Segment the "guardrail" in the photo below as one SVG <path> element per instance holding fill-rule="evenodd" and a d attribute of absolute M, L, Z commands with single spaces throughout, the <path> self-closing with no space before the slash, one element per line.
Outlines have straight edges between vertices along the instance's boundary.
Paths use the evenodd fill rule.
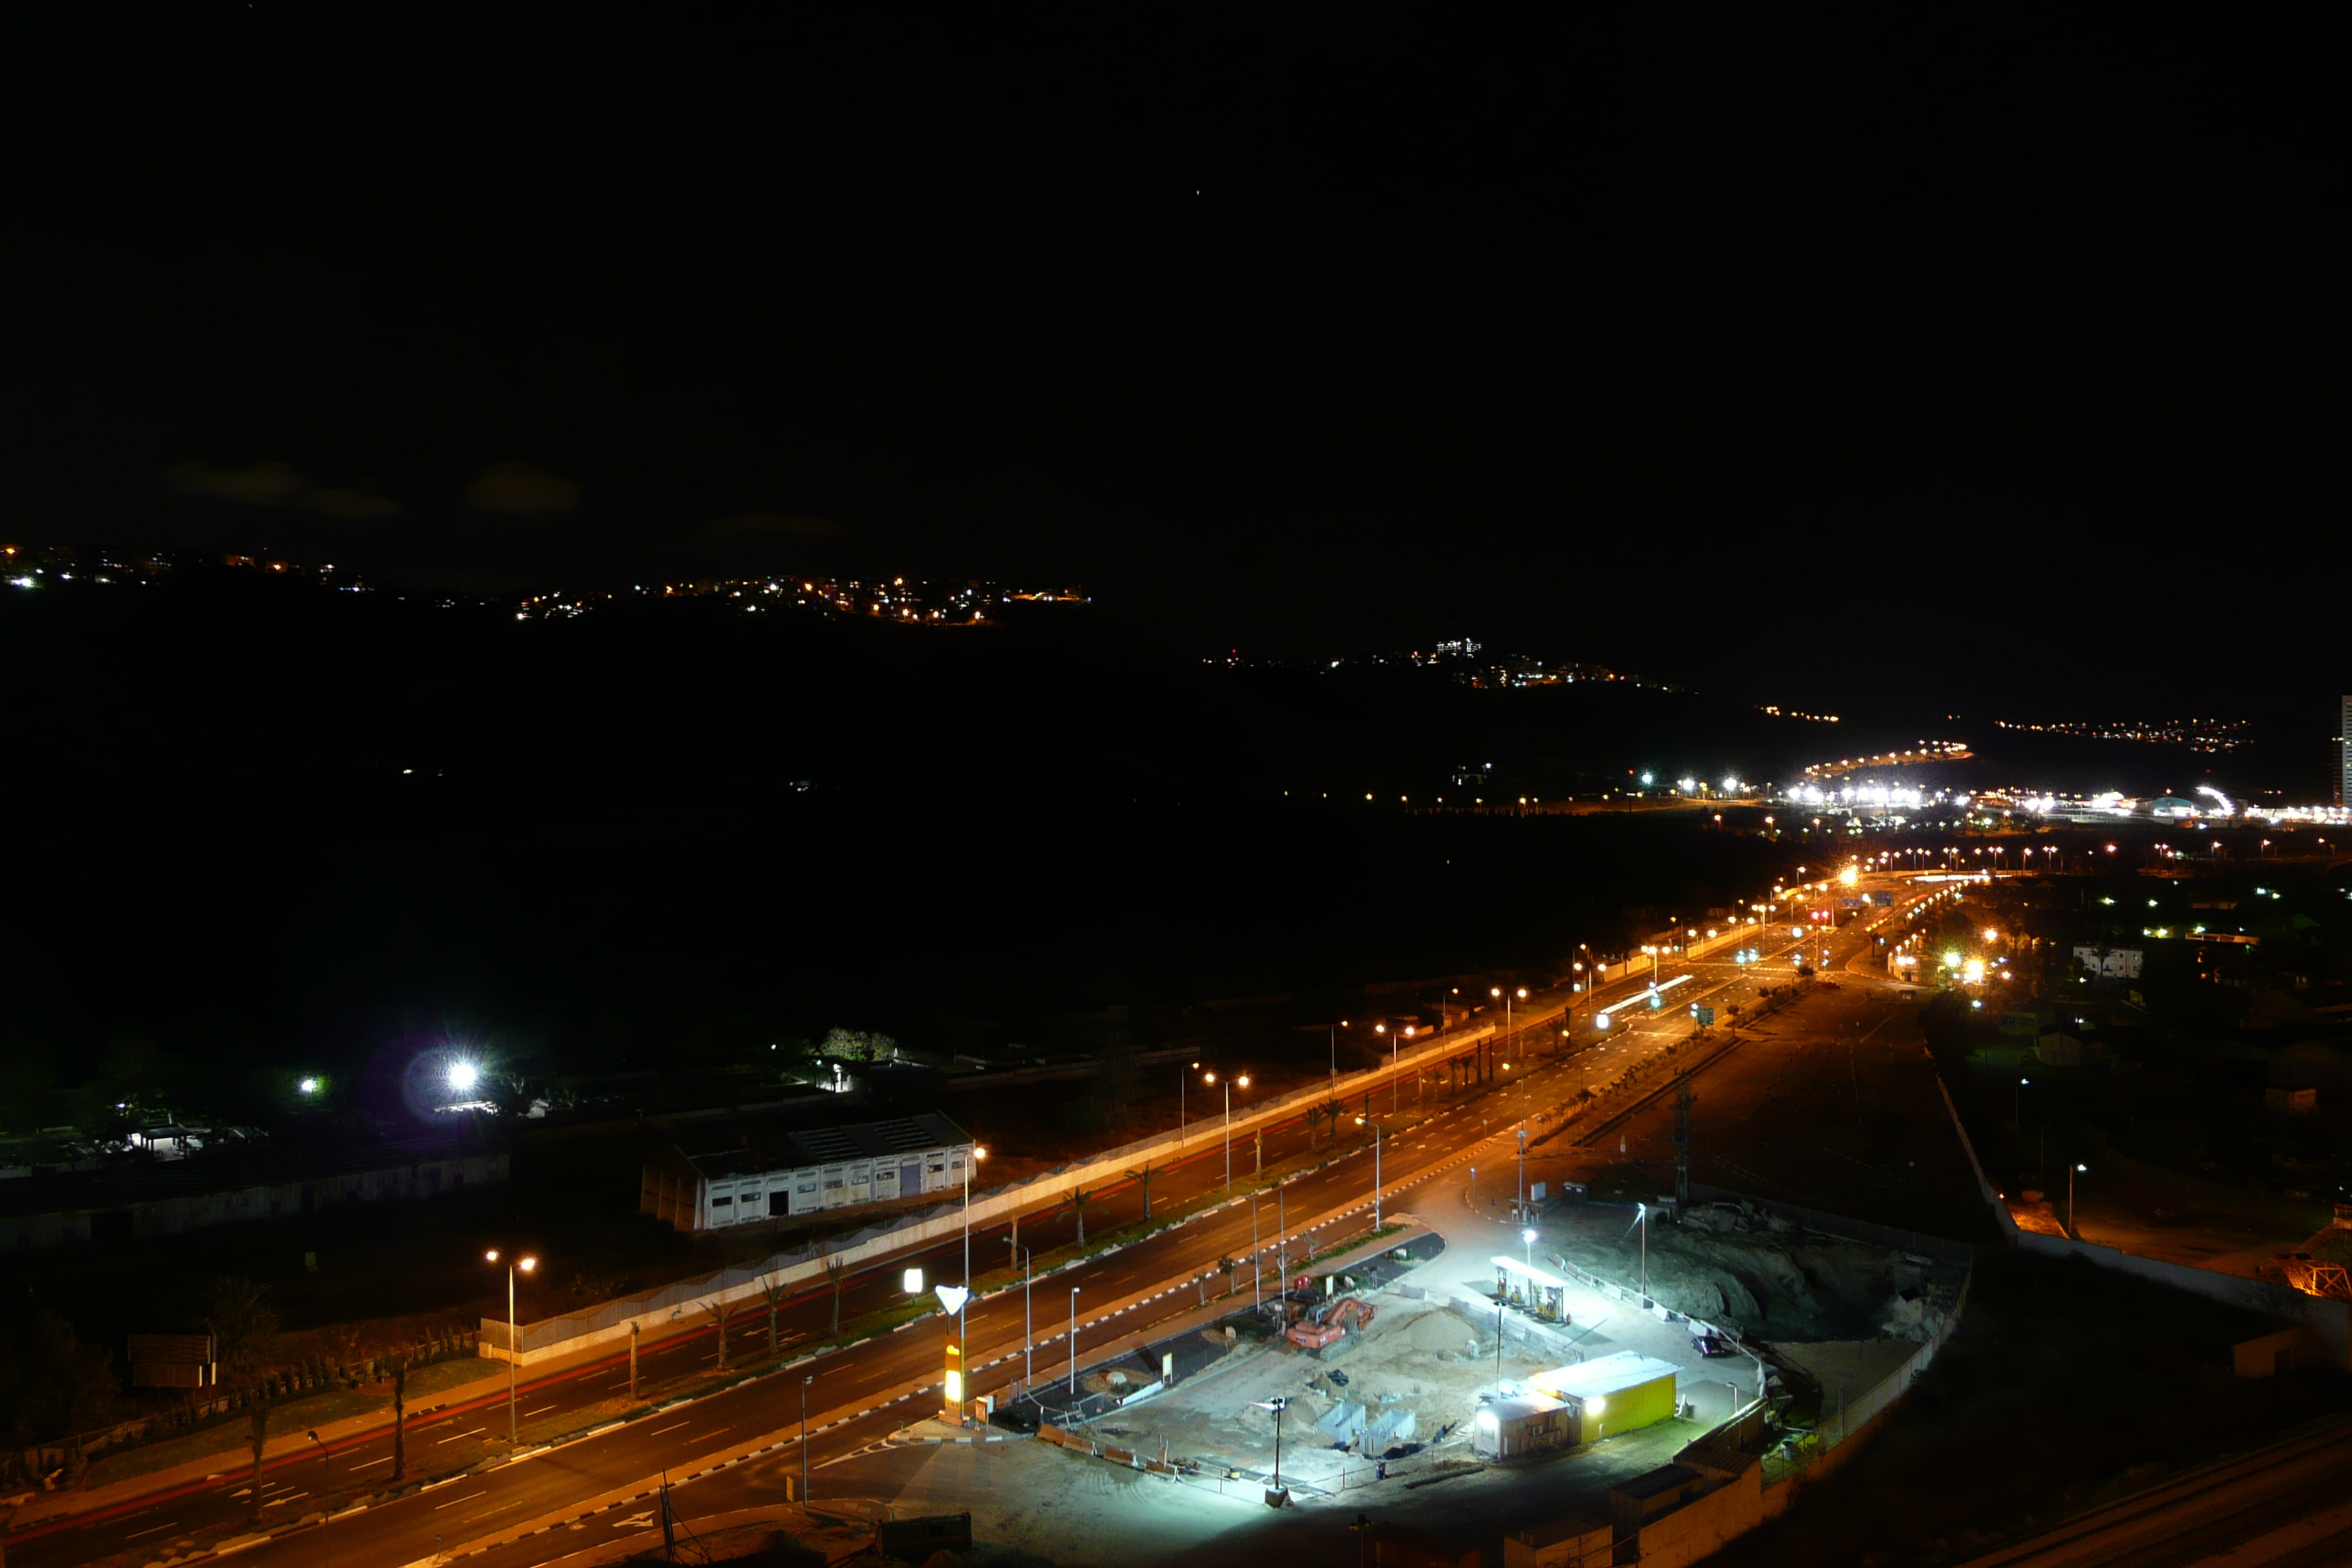
<path fill-rule="evenodd" d="M 824 1279 L 828 1260 L 856 1268 L 895 1253 L 962 1234 L 967 1214 L 964 1205 L 949 1203 L 893 1226 L 877 1226 L 826 1243 L 772 1256 L 756 1265 L 726 1269 L 521 1328 L 520 1353 L 509 1348 L 509 1325 L 496 1319 L 479 1321 L 479 1355 L 530 1366 L 621 1342 L 637 1331 L 663 1332 L 676 1324 L 692 1325 L 708 1308 L 734 1306 L 762 1295 L 767 1288 L 793 1289 Z M 1226 1124 L 1221 1116 L 1125 1144 L 1017 1184 L 972 1196 L 967 1215 L 972 1223 L 984 1224 L 1024 1212 L 1077 1188 L 1121 1177 L 1144 1163 L 1181 1158 L 1201 1145 L 1222 1141 Z M 1333 1082 L 1312 1084 L 1234 1114 L 1231 1126 L 1235 1135 L 1280 1122 L 1316 1106 L 1384 1084 L 1391 1078 L 1464 1053 L 1502 1036 L 1500 1024 L 1491 1022 L 1433 1035 L 1426 1043 L 1399 1051 L 1391 1061 L 1341 1075 Z M 1689 943 L 1682 957 L 1692 959 L 1742 940 L 1754 927 L 1739 927 Z M 1602 984 L 1616 983 L 1640 969 L 1642 960 L 1604 967 Z M 1513 1026 L 1515 1034 L 1547 1021 L 1540 1015 Z"/>
<path fill-rule="evenodd" d="M 828 1261 L 856 1268 L 906 1249 L 961 1236 L 965 1223 L 965 1206 L 950 1203 L 899 1225 L 873 1226 L 833 1241 L 672 1284 L 656 1290 L 522 1327 L 519 1355 L 509 1349 L 509 1325 L 493 1318 L 479 1321 L 478 1353 L 483 1358 L 535 1365 L 627 1340 L 633 1331 L 655 1336 L 698 1325 L 704 1310 L 763 1299 L 767 1289 L 792 1289 L 824 1279 Z M 1072 1189 L 1123 1178 L 1127 1171 L 1155 1157 L 1174 1158 L 1224 1137 L 1221 1117 L 1205 1131 L 1173 1131 L 1139 1141 L 972 1199 L 970 1221 L 982 1225 L 1042 1205 Z M 1475 1048 L 1497 1036 L 1497 1026 L 1487 1024 L 1433 1037 L 1430 1044 L 1399 1053 L 1394 1062 L 1341 1076 L 1336 1089 L 1341 1099 L 1403 1073 Z M 1287 1119 L 1333 1098 L 1334 1087 L 1328 1082 L 1293 1091 L 1234 1117 L 1234 1134 Z"/>

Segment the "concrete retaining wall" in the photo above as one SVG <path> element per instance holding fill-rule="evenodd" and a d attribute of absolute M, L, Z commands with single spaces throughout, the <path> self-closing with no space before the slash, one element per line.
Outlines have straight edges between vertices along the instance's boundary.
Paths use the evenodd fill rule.
<path fill-rule="evenodd" d="M 523 1327 L 520 1356 L 509 1351 L 509 1326 L 497 1319 L 479 1320 L 478 1355 L 488 1360 L 516 1360 L 523 1366 L 537 1365 L 626 1342 L 634 1323 L 653 1337 L 698 1327 L 709 1306 L 736 1307 L 764 1298 L 764 1286 L 793 1290 L 824 1280 L 826 1259 L 838 1258 L 853 1269 L 913 1247 L 961 1236 L 965 1223 L 961 1205 L 947 1205 L 901 1226 L 874 1227 L 846 1238 L 827 1252 L 813 1248 L 675 1284 L 657 1291 Z M 1050 1200 L 1073 1187 L 1118 1181 L 1142 1158 L 1133 1151 L 1158 1143 L 1172 1155 L 1179 1144 L 1172 1133 L 994 1193 L 971 1205 L 973 1224 L 1001 1218 Z M 1296 1114 L 1308 1105 L 1320 1104 L 1331 1093 L 1328 1083 L 1262 1106 L 1249 1120 L 1234 1117 L 1234 1134 Z M 1483 1043 L 1496 1032 L 1484 1026 L 1441 1039 L 1418 1054 L 1400 1053 L 1401 1066 L 1447 1058 Z M 1390 1069 L 1386 1068 L 1341 1078 L 1341 1095 L 1388 1080 Z M 1344 1215 L 1373 1207 L 1370 1193 L 1364 1198 L 1292 1229 L 1297 1236 Z M 1381 1196 L 1394 1195 L 1425 1178 L 1426 1171 L 1385 1183 Z M 1181 1142 L 1184 1151 L 1200 1147 L 1206 1136 L 1195 1131 Z"/>
<path fill-rule="evenodd" d="M 0 1254 L 72 1243 L 86 1243 L 101 1235 L 131 1240 L 183 1234 L 194 1229 L 299 1215 L 344 1203 L 404 1201 L 444 1195 L 509 1180 L 509 1156 L 504 1152 L 452 1157 L 208 1192 L 187 1193 L 71 1210 L 0 1216 Z"/>
<path fill-rule="evenodd" d="M 2096 1265 L 2267 1315 L 2286 1319 L 2307 1328 L 2327 1365 L 2352 1372 L 2352 1301 L 2311 1297 L 2284 1285 L 2144 1258 L 2103 1246 L 2032 1232 L 2020 1232 L 2018 1244 L 2025 1250 L 2051 1257 L 2079 1257 Z"/>
<path fill-rule="evenodd" d="M 516 1359 L 527 1366 L 625 1341 L 634 1323 L 654 1331 L 691 1325 L 711 1305 L 735 1306 L 761 1296 L 763 1282 L 793 1290 L 823 1279 L 828 1257 L 856 1268 L 903 1250 L 962 1234 L 965 1206 L 951 1203 L 889 1226 L 877 1226 L 836 1240 L 828 1247 L 779 1254 L 756 1266 L 725 1270 L 580 1312 L 523 1326 L 520 1357 L 511 1357 L 509 1325 L 488 1318 L 480 1321 L 480 1355 L 491 1359 Z M 1045 1204 L 1075 1189 L 1121 1181 L 1130 1168 L 1168 1162 L 1223 1142 L 1226 1125 L 1222 1115 L 1136 1142 L 1019 1184 L 974 1195 L 968 1215 L 973 1224 L 992 1223 Z M 1499 1025 L 1490 1023 L 1438 1035 L 1384 1064 L 1340 1076 L 1335 1084 L 1310 1085 L 1233 1115 L 1234 1137 L 1288 1120 L 1335 1097 L 1344 1100 L 1400 1075 L 1470 1052 L 1500 1035 Z M 1685 956 L 1696 957 L 1748 940 L 1758 928 L 1742 925 L 1690 943 Z M 1647 958 L 1608 966 L 1602 983 L 1613 983 L 1647 968 Z M 1547 1026 L 1555 1014 L 1543 1010 L 1515 1025 L 1519 1030 Z"/>

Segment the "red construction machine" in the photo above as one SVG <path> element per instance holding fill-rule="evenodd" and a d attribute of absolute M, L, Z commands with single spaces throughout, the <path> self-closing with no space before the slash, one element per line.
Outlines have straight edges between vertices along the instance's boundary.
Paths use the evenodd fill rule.
<path fill-rule="evenodd" d="M 1339 1342 L 1352 1330 L 1359 1331 L 1371 1324 L 1377 1309 L 1359 1298 L 1346 1297 L 1324 1302 L 1309 1310 L 1301 1321 L 1288 1329 L 1286 1337 L 1293 1343 L 1306 1349 L 1321 1350 Z"/>

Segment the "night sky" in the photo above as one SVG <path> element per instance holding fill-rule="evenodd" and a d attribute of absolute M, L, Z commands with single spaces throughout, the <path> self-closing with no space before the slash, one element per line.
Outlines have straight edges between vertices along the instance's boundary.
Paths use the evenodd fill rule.
<path fill-rule="evenodd" d="M 2106 698 L 2151 712 L 2284 670 L 2329 692 L 2341 525 L 2342 129 L 2329 37 L 2242 30 L 2239 17 L 2147 8 L 1473 9 L 1444 6 L 600 7 L 186 4 L 146 9 L 25 3 L 0 23 L 7 230 L 0 364 L 10 455 L 0 482 L 11 537 L 280 550 L 402 580 L 482 587 L 590 584 L 756 566 L 1074 581 L 1170 651 L 1349 652 L 1463 633 L 1529 651 L 1704 674 L 1733 645 L 1803 655 L 1790 680 Z"/>

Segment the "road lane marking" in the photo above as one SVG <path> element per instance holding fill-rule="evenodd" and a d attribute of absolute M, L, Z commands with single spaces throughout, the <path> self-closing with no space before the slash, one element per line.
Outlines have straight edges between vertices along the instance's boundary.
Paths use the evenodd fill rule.
<path fill-rule="evenodd" d="M 691 1423 L 678 1423 L 670 1426 L 652 1431 L 646 1434 L 649 1437 L 681 1429 Z"/>
<path fill-rule="evenodd" d="M 446 1502 L 436 1506 L 434 1510 L 438 1511 L 463 1501 L 471 1500 L 488 1495 L 486 1488 L 485 1491 L 458 1498 L 455 1498 Z"/>
<path fill-rule="evenodd" d="M 287 1493 L 278 1497 L 266 1500 L 264 1506 L 274 1506 L 293 1500 L 310 1494 L 306 1490 Z"/>
<path fill-rule="evenodd" d="M 165 1524 L 153 1527 L 129 1534 L 124 1538 L 126 1541 L 138 1539 L 142 1536 L 175 1528 L 178 1521 L 170 1521 Z"/>
<path fill-rule="evenodd" d="M 440 1446 L 451 1441 L 460 1440 L 465 1437 L 478 1435 L 486 1431 L 488 1427 L 472 1429 L 468 1431 L 452 1435 L 452 1436 L 437 1440 L 436 1446 Z"/>
<path fill-rule="evenodd" d="M 520 1413 L 523 1418 L 529 1418 L 535 1415 L 557 1409 L 558 1405 L 551 1405 L 533 1411 Z"/>
<path fill-rule="evenodd" d="M 378 1459 L 370 1461 L 350 1467 L 353 1470 L 372 1468 L 376 1465 L 388 1464 L 393 1461 L 394 1456 L 387 1455 Z"/>

